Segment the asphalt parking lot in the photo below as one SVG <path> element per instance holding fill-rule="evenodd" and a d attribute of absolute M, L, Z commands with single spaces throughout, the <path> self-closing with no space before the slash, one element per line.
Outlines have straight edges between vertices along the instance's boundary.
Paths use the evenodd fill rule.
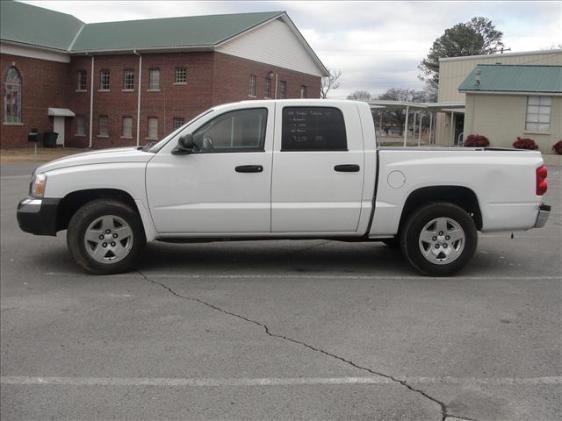
<path fill-rule="evenodd" d="M 178 419 L 260 419 L 471 420 L 557 420 L 562 418 L 561 298 L 562 260 L 561 167 L 550 167 L 548 202 L 554 207 L 547 227 L 523 233 L 480 235 L 478 252 L 469 267 L 457 277 L 437 279 L 417 276 L 396 252 L 379 243 L 342 243 L 329 240 L 213 243 L 198 245 L 150 244 L 138 272 L 114 276 L 98 277 L 86 275 L 74 264 L 66 250 L 65 232 L 56 238 L 30 236 L 18 230 L 15 211 L 17 203 L 26 193 L 32 164 L 2 165 L 1 181 L 1 418 L 7 420 L 58 419 L 120 419 L 143 420 Z"/>

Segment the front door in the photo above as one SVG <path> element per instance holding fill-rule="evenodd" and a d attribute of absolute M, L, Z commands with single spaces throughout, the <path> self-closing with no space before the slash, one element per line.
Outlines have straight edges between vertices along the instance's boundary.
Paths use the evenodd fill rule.
<path fill-rule="evenodd" d="M 53 118 L 53 131 L 58 134 L 57 140 L 56 142 L 57 146 L 64 146 L 65 138 L 65 117 L 60 116 L 56 116 L 54 117 Z"/>
<path fill-rule="evenodd" d="M 277 107 L 276 129 L 272 183 L 272 233 L 286 233 L 306 235 L 313 235 L 317 233 L 338 235 L 357 233 L 361 209 L 364 169 L 363 137 L 358 114 L 354 104 L 342 104 L 339 108 L 319 106 L 301 106 L 296 104 Z"/>
<path fill-rule="evenodd" d="M 199 236 L 218 234 L 248 236 L 270 232 L 270 195 L 274 104 L 250 109 L 226 111 L 212 118 L 193 132 L 194 142 L 198 149 L 189 155 L 174 155 L 171 149 L 175 145 L 167 145 L 149 162 L 146 175 L 149 206 L 157 231 L 161 234 L 169 236 L 176 234 Z"/>

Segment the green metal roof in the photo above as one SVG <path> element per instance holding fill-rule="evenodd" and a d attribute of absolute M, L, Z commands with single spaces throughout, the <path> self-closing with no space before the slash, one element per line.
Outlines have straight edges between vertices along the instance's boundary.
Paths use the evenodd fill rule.
<path fill-rule="evenodd" d="M 459 92 L 516 92 L 551 93 L 562 93 L 562 66 L 542 65 L 504 65 L 496 64 L 492 65 L 478 64 L 459 87 Z M 480 83 L 476 82 L 479 77 Z"/>
<path fill-rule="evenodd" d="M 71 45 L 74 38 L 84 24 L 76 18 L 70 15 L 22 3 L 11 1 L 0 1 L 0 39 L 25 44 L 42 47 L 67 51 Z"/>
<path fill-rule="evenodd" d="M 1 1 L 1 40 L 63 50 L 70 53 L 99 52 L 185 48 L 210 48 L 237 35 L 284 14 L 280 11 L 268 12 L 184 17 L 150 19 L 86 24 L 70 15 L 14 1 Z"/>
<path fill-rule="evenodd" d="M 213 46 L 232 37 L 283 14 L 283 12 L 265 12 L 261 13 L 254 13 L 167 18 L 86 24 L 72 48 L 72 52 L 104 51 L 142 49 L 154 49 L 188 47 L 206 47 Z"/>

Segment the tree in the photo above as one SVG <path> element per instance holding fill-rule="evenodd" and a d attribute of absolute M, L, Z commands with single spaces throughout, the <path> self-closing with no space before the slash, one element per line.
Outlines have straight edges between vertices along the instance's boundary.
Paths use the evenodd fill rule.
<path fill-rule="evenodd" d="M 339 88 L 341 84 L 341 79 L 342 74 L 341 70 L 337 70 L 331 69 L 333 70 L 329 70 L 329 76 L 322 78 L 321 85 L 321 98 L 327 98 L 328 93 L 330 90 L 334 90 Z"/>
<path fill-rule="evenodd" d="M 369 101 L 371 99 L 371 95 L 369 92 L 362 90 L 358 90 L 346 96 L 348 97 L 346 98 L 350 100 Z"/>
<path fill-rule="evenodd" d="M 504 50 L 504 45 L 502 42 L 503 32 L 496 30 L 491 20 L 484 17 L 473 17 L 470 21 L 457 24 L 452 27 L 445 30 L 444 34 L 435 40 L 426 58 L 422 61 L 418 67 L 422 71 L 420 78 L 429 82 L 433 87 L 437 87 L 439 80 L 439 59 L 446 57 L 453 57 L 490 54 Z"/>

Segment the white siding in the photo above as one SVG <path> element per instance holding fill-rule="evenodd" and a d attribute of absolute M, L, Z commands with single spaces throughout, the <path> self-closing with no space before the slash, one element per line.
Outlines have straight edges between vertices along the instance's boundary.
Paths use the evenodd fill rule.
<path fill-rule="evenodd" d="M 322 76 L 321 70 L 315 63 L 297 37 L 285 23 L 279 20 L 275 20 L 238 37 L 220 47 L 215 51 L 247 59 L 265 63 L 317 76 Z"/>

